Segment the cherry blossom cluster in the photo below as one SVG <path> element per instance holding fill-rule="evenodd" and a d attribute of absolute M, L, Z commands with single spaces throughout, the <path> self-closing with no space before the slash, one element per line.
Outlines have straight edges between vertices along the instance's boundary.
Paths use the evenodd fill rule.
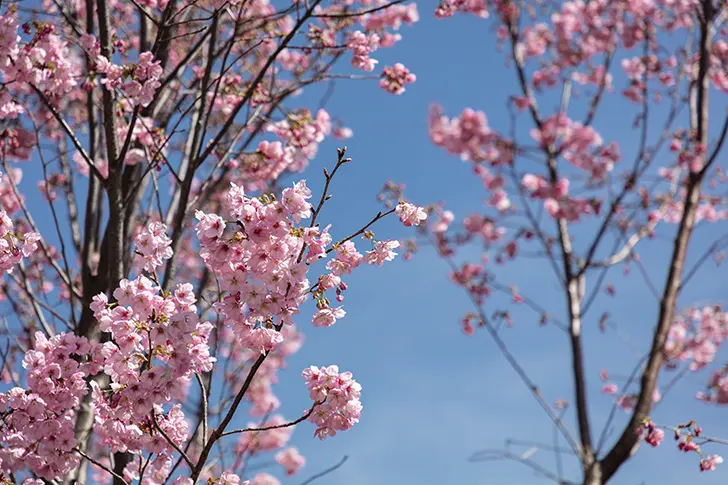
<path fill-rule="evenodd" d="M 276 462 L 280 464 L 284 469 L 287 476 L 295 475 L 305 464 L 306 460 L 295 447 L 287 447 L 276 454 L 275 457 Z"/>
<path fill-rule="evenodd" d="M 435 11 L 435 16 L 438 18 L 447 18 L 453 16 L 456 12 L 472 14 L 486 19 L 489 15 L 486 4 L 486 0 L 441 0 Z"/>
<path fill-rule="evenodd" d="M 352 52 L 352 66 L 367 72 L 373 71 L 378 61 L 368 56 L 377 49 L 379 45 L 379 36 L 374 33 L 367 35 L 359 31 L 354 31 L 348 41 L 348 47 Z"/>
<path fill-rule="evenodd" d="M 104 348 L 104 371 L 111 379 L 112 394 L 104 393 L 97 385 L 93 389 L 93 405 L 96 418 L 95 431 L 104 444 L 114 451 L 130 451 L 138 453 L 143 449 L 169 455 L 173 450 L 157 429 L 164 429 L 174 442 L 181 443 L 186 437 L 186 421 L 178 404 L 165 414 L 161 408 L 172 400 L 182 400 L 194 372 L 204 373 L 211 370 L 215 359 L 211 357 L 208 339 L 213 327 L 211 323 L 199 321 L 191 284 L 179 284 L 171 294 L 163 294 L 153 282 L 143 275 L 133 280 L 122 280 L 113 295 L 117 302 L 110 306 L 104 293 L 94 297 L 92 308 L 101 330 L 111 333 L 116 345 L 106 344 Z"/>
<path fill-rule="evenodd" d="M 272 350 L 284 340 L 280 330 L 284 324 L 292 324 L 292 319 L 309 293 L 310 285 L 307 276 L 309 265 L 326 256 L 332 240 L 327 228 L 297 226 L 302 220 L 312 217 L 312 207 L 308 200 L 312 195 L 305 182 L 301 181 L 283 190 L 280 201 L 267 196 L 247 197 L 242 188 L 233 183 L 228 193 L 228 209 L 236 224 L 230 225 L 218 215 L 197 211 L 197 234 L 202 247 L 201 256 L 221 281 L 221 289 L 227 293 L 223 300 L 215 306 L 231 325 L 234 333 L 245 347 L 263 353 Z M 394 258 L 395 241 L 374 242 L 374 248 L 364 257 L 357 251 L 353 241 L 349 240 L 335 246 L 336 255 L 325 265 L 332 273 L 321 276 L 314 291 L 319 311 L 312 317 L 315 326 L 329 326 L 346 314 L 341 308 L 331 309 L 324 295 L 325 290 L 336 289 L 339 302 L 343 299 L 341 292 L 347 288 L 340 277 L 352 272 L 365 258 L 367 263 L 379 265 Z M 417 222 L 427 217 L 420 207 L 402 204 L 400 219 Z"/>
<path fill-rule="evenodd" d="M 405 85 L 416 82 L 416 75 L 413 73 L 401 63 L 397 63 L 392 66 L 388 66 L 383 69 L 382 77 L 379 82 L 380 87 L 392 94 L 399 95 L 403 94 L 405 91 Z"/>
<path fill-rule="evenodd" d="M 560 114 L 551 117 L 545 120 L 540 130 L 536 129 L 531 131 L 531 136 L 543 147 L 553 146 L 555 150 L 562 154 L 563 158 L 577 168 L 587 172 L 592 183 L 603 182 L 620 158 L 619 147 L 614 143 L 604 146 L 601 136 L 596 132 L 592 126 L 585 126 Z"/>
<path fill-rule="evenodd" d="M 643 426 L 645 433 L 644 439 L 650 446 L 655 447 L 659 446 L 663 440 L 665 435 L 664 431 L 656 426 L 651 420 L 646 420 Z M 643 432 L 643 429 L 640 429 L 640 432 Z"/>
<path fill-rule="evenodd" d="M 50 480 L 63 475 L 78 465 L 80 459 L 72 450 L 76 446 L 75 427 L 75 409 L 87 392 L 86 377 L 96 373 L 103 368 L 105 351 L 103 346 L 89 343 L 85 337 L 78 337 L 68 333 L 60 334 L 48 339 L 40 332 L 36 332 L 34 347 L 25 354 L 23 365 L 27 372 L 27 390 L 16 386 L 0 396 L 0 412 L 4 418 L 0 424 L 0 468 L 12 472 L 28 469 L 40 476 Z"/>
<path fill-rule="evenodd" d="M 492 173 L 489 169 L 482 165 L 475 165 L 474 170 L 475 174 L 480 176 L 486 189 L 491 194 L 487 204 L 502 213 L 511 208 L 512 204 L 506 189 L 506 181 L 502 174 L 498 173 Z"/>
<path fill-rule="evenodd" d="M 303 371 L 302 375 L 306 381 L 310 394 L 311 399 L 317 403 L 312 414 L 308 419 L 318 427 L 313 434 L 322 440 L 330 436 L 335 436 L 337 432 L 349 429 L 359 420 L 362 408 L 360 397 L 361 386 L 354 380 L 350 372 L 339 372 L 338 366 L 333 366 L 319 368 L 315 366 L 311 366 Z"/>
<path fill-rule="evenodd" d="M 675 320 L 670 329 L 665 347 L 665 351 L 669 365 L 674 366 L 681 362 L 688 362 L 690 370 L 700 370 L 711 363 L 720 347 L 728 336 L 728 313 L 724 312 L 720 306 L 705 306 L 707 307 L 689 309 L 681 313 Z"/>
<path fill-rule="evenodd" d="M 245 347 L 264 353 L 274 349 L 283 339 L 278 327 L 292 323 L 292 316 L 298 312 L 298 307 L 305 299 L 310 285 L 306 277 L 308 267 L 299 260 L 305 239 L 294 234 L 293 220 L 311 216 L 311 205 L 305 201 L 312 196 L 303 180 L 284 192 L 280 201 L 269 198 L 252 198 L 245 196 L 242 187 L 233 184 L 228 194 L 228 204 L 231 215 L 240 221 L 232 233 L 226 235 L 227 222 L 219 216 L 198 211 L 196 231 L 201 245 L 201 257 L 221 280 L 221 289 L 228 294 L 216 306 L 217 311 L 226 317 L 236 336 Z"/>
<path fill-rule="evenodd" d="M 673 436 L 679 450 L 685 453 L 695 452 L 700 456 L 699 467 L 700 471 L 713 471 L 720 464 L 724 461 L 720 455 L 716 454 L 705 455 L 702 451 L 700 444 L 709 443 L 715 439 L 703 436 L 702 428 L 693 421 L 687 423 L 682 423 L 675 427 L 668 427 L 674 432 Z M 646 418 L 643 424 L 643 427 L 638 430 L 639 434 L 644 436 L 644 441 L 654 447 L 659 446 L 664 439 L 665 435 L 664 431 L 650 419 Z"/>
<path fill-rule="evenodd" d="M 214 483 L 218 483 L 221 485 L 249 485 L 254 482 L 249 481 L 251 480 L 242 481 L 238 475 L 234 473 L 230 472 L 223 472 L 220 476 L 216 478 L 210 477 L 210 481 Z M 195 485 L 192 479 L 185 476 L 181 476 L 176 479 L 173 483 L 175 485 Z M 265 485 L 263 484 L 259 482 L 259 485 Z M 274 484 L 279 482 L 275 481 Z"/>
<path fill-rule="evenodd" d="M 397 205 L 395 211 L 396 215 L 399 217 L 401 222 L 406 226 L 418 226 L 423 221 L 427 219 L 427 215 L 424 209 L 411 203 L 403 201 L 400 201 Z"/>
<path fill-rule="evenodd" d="M 531 198 L 544 201 L 544 207 L 550 216 L 556 219 L 565 219 L 570 222 L 576 222 L 580 220 L 582 216 L 589 215 L 598 215 L 601 207 L 599 199 L 573 198 L 568 195 L 568 191 L 570 183 L 568 179 L 563 178 L 552 185 L 544 179 L 544 177 L 531 174 L 525 174 L 521 183 L 523 188 L 528 190 Z"/>
<path fill-rule="evenodd" d="M 723 463 L 723 458 L 719 455 L 715 454 L 711 454 L 701 458 L 699 465 L 700 467 L 700 471 L 712 471 L 716 469 L 717 465 Z"/>
<path fill-rule="evenodd" d="M 23 175 L 23 171 L 18 168 L 11 168 L 9 172 L 0 174 L 0 205 L 7 214 L 11 216 L 15 215 L 21 208 L 20 202 L 13 189 L 13 185 L 17 186 L 22 181 Z"/>
<path fill-rule="evenodd" d="M 160 222 L 152 222 L 138 235 L 134 239 L 137 253 L 140 255 L 143 262 L 143 268 L 145 271 L 152 272 L 158 267 L 162 265 L 164 261 L 172 257 L 171 239 L 167 235 L 167 226 Z"/>
<path fill-rule="evenodd" d="M 276 180 L 286 170 L 301 171 L 307 164 L 305 157 L 296 157 L 297 148 L 290 146 L 284 146 L 281 141 L 269 141 L 265 140 L 260 142 L 255 152 L 239 159 L 235 159 L 230 162 L 230 166 L 237 168 L 244 176 L 245 188 L 249 190 L 261 190 L 269 180 Z"/>
<path fill-rule="evenodd" d="M 11 175 L 12 179 L 8 183 L 0 173 L 0 274 L 11 273 L 14 267 L 24 258 L 28 258 L 37 250 L 41 235 L 32 231 L 27 231 L 22 234 L 17 234 L 15 225 L 9 215 L 18 211 L 20 206 L 15 194 L 7 184 L 18 184 L 23 173 L 19 170 L 15 170 Z"/>
<path fill-rule="evenodd" d="M 268 126 L 267 130 L 279 137 L 280 141 L 269 142 L 265 140 L 260 142 L 256 152 L 237 163 L 251 181 L 245 187 L 251 190 L 261 189 L 263 181 L 274 180 L 285 170 L 295 172 L 302 172 L 308 165 L 308 161 L 316 156 L 319 145 L 332 131 L 331 117 L 325 109 L 319 109 L 314 117 L 307 108 L 288 114 L 285 118 Z"/>
<path fill-rule="evenodd" d="M 489 127 L 485 113 L 467 108 L 456 118 L 451 119 L 442 114 L 442 110 L 439 106 L 435 105 L 430 108 L 428 124 L 430 139 L 435 145 L 444 149 L 450 154 L 459 156 L 464 161 L 478 162 L 486 161 L 494 165 L 509 162 L 512 157 L 507 144 L 501 142 L 500 136 Z"/>
<path fill-rule="evenodd" d="M 703 144 L 692 142 L 684 131 L 678 130 L 674 135 L 670 146 L 670 150 L 677 153 L 677 159 L 674 163 L 658 169 L 658 175 L 671 185 L 682 184 L 693 174 L 698 173 L 703 169 L 707 154 L 707 149 Z M 702 221 L 712 223 L 728 219 L 728 206 L 724 198 L 713 194 L 705 194 L 698 203 L 695 216 L 697 223 Z M 674 197 L 664 201 L 660 210 L 655 210 L 650 214 L 650 218 L 655 221 L 663 221 L 670 224 L 675 224 L 679 223 L 683 213 L 683 206 L 684 190 L 680 189 L 677 193 L 678 197 Z M 725 178 L 719 175 L 713 184 L 725 182 Z M 647 193 L 643 198 L 649 202 L 651 197 Z"/>
<path fill-rule="evenodd" d="M 405 5 L 401 4 L 389 5 L 385 8 L 372 8 L 368 5 L 384 5 L 384 2 L 376 2 L 362 1 L 365 13 L 356 19 L 363 29 L 353 31 L 346 37 L 345 47 L 352 53 L 351 64 L 354 68 L 369 72 L 373 71 L 378 62 L 369 55 L 378 49 L 391 47 L 403 37 L 398 32 L 403 24 L 411 25 L 420 19 L 415 2 Z M 405 85 L 416 81 L 416 76 L 409 71 L 403 64 L 397 62 L 394 66 L 384 67 L 379 84 L 385 91 L 398 95 L 405 91 Z M 335 33 L 340 24 L 333 19 L 323 21 L 323 27 L 315 26 L 310 27 L 309 37 L 312 43 L 322 46 L 331 47 L 336 46 Z M 334 3 L 330 7 L 324 8 L 319 6 L 316 10 L 321 15 L 330 14 L 334 17 L 343 13 L 346 6 Z M 288 53 L 285 57 L 292 57 Z"/>
<path fill-rule="evenodd" d="M 225 319 L 240 350 L 231 345 L 230 351 L 242 352 L 241 356 L 252 356 L 256 353 L 275 356 L 287 343 L 284 337 L 309 292 L 313 293 L 318 309 L 311 320 L 314 326 L 329 327 L 346 314 L 342 307 L 332 308 L 324 293 L 336 289 L 337 301 L 342 301 L 346 284 L 340 279 L 365 262 L 371 265 L 380 265 L 394 258 L 398 241 L 377 241 L 369 231 L 364 236 L 372 242 L 372 249 L 364 255 L 358 252 L 353 241 L 347 240 L 332 247 L 336 254 L 325 266 L 331 273 L 320 276 L 314 288 L 310 288 L 307 276 L 309 266 L 327 255 L 327 247 L 333 242 L 327 227 L 299 227 L 300 222 L 312 216 L 312 206 L 308 201 L 312 196 L 305 180 L 283 190 L 279 200 L 267 195 L 252 197 L 245 195 L 243 188 L 233 183 L 229 191 L 226 206 L 234 221 L 227 221 L 219 216 L 198 211 L 196 231 L 201 247 L 201 257 L 218 277 L 224 297 L 215 308 Z M 317 387 L 314 395 L 314 376 L 319 377 L 318 370 L 311 368 L 304 373 L 317 405 L 311 419 L 318 427 L 316 433 L 322 439 L 349 428 L 357 422 L 361 408 L 358 400 L 360 388 L 347 372 L 339 376 L 336 366 L 325 370 L 337 384 L 338 390 Z M 270 413 L 280 404 L 271 394 L 267 379 L 262 379 L 259 387 L 251 389 L 254 411 L 258 414 Z M 418 224 L 426 218 L 423 209 L 408 203 L 401 203 L 397 211 L 404 225 Z M 257 438 L 242 436 L 239 448 L 248 452 L 264 445 L 259 442 L 262 436 L 282 436 L 287 432 L 282 428 L 271 435 L 269 431 Z M 277 365 L 275 360 L 269 369 L 273 373 Z"/>
<path fill-rule="evenodd" d="M 25 43 L 18 34 L 18 22 L 15 6 L 10 6 L 7 13 L 0 17 L 0 29 L 3 35 L 3 44 L 0 53 L 0 67 L 5 83 L 26 83 L 36 88 L 50 97 L 56 98 L 67 93 L 77 85 L 77 78 L 79 74 L 78 64 L 72 56 L 67 44 L 56 32 L 55 26 L 48 23 L 23 24 L 23 33 L 33 36 Z M 12 99 L 5 97 L 6 104 L 0 111 L 12 119 L 22 112 L 22 108 L 17 107 Z"/>
<path fill-rule="evenodd" d="M 14 233 L 14 225 L 12 221 L 4 210 L 0 210 L 0 272 L 5 273 L 11 273 L 13 269 L 24 257 L 27 258 L 38 248 L 39 234 L 30 231 L 20 235 Z"/>
<path fill-rule="evenodd" d="M 112 90 L 118 88 L 127 96 L 132 106 L 140 105 L 146 107 L 152 102 L 155 92 L 162 85 L 159 81 L 163 71 L 159 61 L 155 61 L 152 52 L 142 52 L 137 63 L 122 66 L 118 66 L 102 55 L 96 56 L 96 73 L 105 75 L 100 82 L 108 89 Z"/>
<path fill-rule="evenodd" d="M 416 3 L 411 3 L 406 5 L 402 4 L 393 5 L 389 8 L 380 10 L 362 15 L 361 24 L 370 32 L 377 32 L 380 36 L 380 45 L 383 47 L 391 47 L 396 42 L 401 40 L 401 35 L 388 32 L 387 27 L 397 32 L 403 24 L 410 25 L 419 21 L 419 15 Z"/>
<path fill-rule="evenodd" d="M 705 368 L 713 362 L 718 352 L 728 337 L 728 313 L 724 312 L 721 306 L 715 305 L 688 309 L 682 312 L 675 320 L 669 331 L 665 349 L 668 368 L 674 368 L 684 362 L 688 363 L 688 369 L 692 371 L 698 371 Z M 697 393 L 697 398 L 704 401 L 722 404 L 728 402 L 728 369 L 724 367 L 712 373 L 705 390 Z"/>

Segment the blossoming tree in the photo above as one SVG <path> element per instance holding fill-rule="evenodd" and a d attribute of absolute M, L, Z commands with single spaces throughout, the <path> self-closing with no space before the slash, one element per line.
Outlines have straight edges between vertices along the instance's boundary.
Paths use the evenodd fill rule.
<path fill-rule="evenodd" d="M 285 447 L 293 426 L 307 420 L 322 440 L 355 425 L 361 413 L 360 384 L 333 365 L 303 369 L 301 391 L 310 393 L 311 406 L 289 421 L 275 413 L 280 404 L 272 390 L 278 371 L 302 343 L 296 318 L 307 301 L 316 308 L 311 324 L 328 328 L 345 315 L 341 304 L 347 275 L 363 264 L 379 266 L 394 258 L 398 241 L 375 239 L 371 226 L 391 213 L 408 225 L 420 223 L 422 210 L 405 202 L 364 222 L 343 221 L 349 236 L 334 240 L 321 215 L 337 171 L 349 168 L 344 148 L 323 173 L 324 191 L 314 195 L 303 179 L 290 184 L 282 178 L 303 172 L 326 136 L 347 137 L 352 133 L 323 109 L 291 108 L 291 100 L 311 85 L 339 78 L 377 79 L 384 91 L 400 95 L 415 78 L 401 63 L 377 69 L 374 51 L 397 44 L 400 26 L 417 21 L 416 7 L 396 1 L 140 0 L 44 0 L 36 4 L 5 2 L 0 8 L 0 162 L 0 269 L 3 275 L 2 302 L 0 424 L 0 479 L 5 483 L 193 484 L 203 480 L 229 485 L 280 483 L 269 473 L 242 473 L 250 457 L 270 452 L 288 476 L 296 473 L 306 460 L 295 448 Z M 22 178 L 36 178 L 37 190 L 20 190 Z M 253 420 L 247 428 L 236 427 L 245 409 Z M 357 251 L 362 236 L 367 249 Z"/>
<path fill-rule="evenodd" d="M 728 333 L 728 314 L 719 302 L 689 301 L 684 296 L 689 285 L 699 284 L 706 265 L 720 263 L 725 245 L 726 176 L 721 164 L 728 127 L 724 101 L 728 88 L 728 35 L 726 2 L 711 0 L 579 0 L 564 2 L 505 0 L 441 0 L 434 14 L 445 22 L 458 15 L 478 16 L 494 32 L 493 42 L 503 53 L 513 82 L 502 89 L 491 86 L 486 95 L 508 96 L 510 118 L 496 119 L 474 108 L 449 118 L 440 107 L 431 108 L 429 131 L 432 143 L 467 162 L 486 190 L 485 208 L 456 216 L 443 205 L 430 207 L 430 224 L 409 247 L 431 242 L 451 265 L 451 279 L 466 291 L 473 305 L 461 321 L 466 334 L 486 331 L 556 427 L 563 446 L 536 445 L 536 449 L 555 451 L 556 461 L 552 469 L 515 451 L 498 449 L 479 454 L 475 459 L 513 459 L 558 483 L 603 484 L 609 482 L 644 442 L 657 447 L 669 429 L 681 451 L 697 455 L 696 470 L 713 470 L 723 459 L 709 446 L 719 440 L 705 436 L 694 415 L 682 423 L 654 423 L 650 418 L 653 409 L 682 375 L 709 367 L 714 371 L 698 398 L 709 403 L 728 403 L 728 377 L 720 362 L 713 362 Z M 569 379 L 574 393 L 569 400 L 548 398 L 510 348 L 508 334 L 515 306 L 534 310 L 536 321 L 563 334 L 565 347 L 571 358 Z M 647 326 L 651 339 L 638 343 L 633 372 L 617 384 L 605 369 L 599 378 L 588 371 L 588 365 L 599 365 L 584 349 L 584 336 Z M 618 286 L 613 283 L 618 267 L 629 278 L 637 280 L 653 318 L 648 322 L 614 322 L 603 308 L 620 304 Z M 563 296 L 561 307 L 539 294 L 527 294 L 518 288 L 537 279 L 544 286 L 553 282 Z M 538 260 L 527 274 L 504 278 L 501 269 L 514 260 Z M 582 472 L 579 478 L 564 477 L 561 453 L 575 457 Z M 604 138 L 616 122 L 633 128 L 623 141 Z M 614 399 L 611 414 L 597 416 L 592 407 L 597 399 Z M 646 266 L 641 257 L 655 251 L 669 254 L 663 261 Z M 400 194 L 398 186 L 388 185 L 382 197 Z M 702 276 L 702 285 L 722 284 Z M 474 247 L 481 256 L 472 259 Z"/>

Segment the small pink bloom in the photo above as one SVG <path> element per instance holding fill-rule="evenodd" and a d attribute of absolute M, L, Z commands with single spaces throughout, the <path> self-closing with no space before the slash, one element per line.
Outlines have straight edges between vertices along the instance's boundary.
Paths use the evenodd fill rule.
<path fill-rule="evenodd" d="M 277 453 L 275 457 L 276 461 L 284 468 L 286 475 L 290 476 L 296 474 L 299 469 L 305 464 L 306 460 L 299 452 L 297 448 L 293 447 L 289 447 Z"/>
<path fill-rule="evenodd" d="M 428 217 L 423 208 L 414 205 L 406 202 L 399 202 L 395 210 L 395 212 L 405 226 L 417 226 Z"/>
<path fill-rule="evenodd" d="M 723 462 L 723 458 L 719 455 L 713 454 L 705 457 L 700 460 L 700 471 L 712 471 L 716 469 L 717 465 Z"/>
<path fill-rule="evenodd" d="M 603 385 L 602 389 L 602 393 L 605 394 L 611 395 L 616 394 L 618 390 L 618 386 L 615 384 L 611 383 L 607 383 Z"/>

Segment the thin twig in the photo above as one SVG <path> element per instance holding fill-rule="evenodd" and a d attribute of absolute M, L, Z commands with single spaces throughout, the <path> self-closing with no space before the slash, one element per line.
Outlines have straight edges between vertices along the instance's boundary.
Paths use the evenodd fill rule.
<path fill-rule="evenodd" d="M 93 464 L 101 468 L 126 485 L 129 485 L 127 481 L 121 476 L 108 467 L 99 462 L 90 456 L 79 449 L 74 447 L 74 451 Z"/>
<path fill-rule="evenodd" d="M 297 419 L 293 421 L 277 425 L 274 425 L 256 428 L 246 428 L 228 431 L 222 433 L 219 437 L 222 437 L 234 434 L 250 432 L 258 432 L 289 427 L 294 426 L 306 420 L 313 412 L 315 408 L 319 403 L 315 402 L 309 410 L 303 415 Z"/>
<path fill-rule="evenodd" d="M 308 485 L 319 478 L 321 478 L 335 471 L 339 468 L 344 465 L 344 463 L 348 460 L 348 456 L 345 455 L 340 462 L 333 466 L 323 471 L 312 476 L 299 485 Z"/>

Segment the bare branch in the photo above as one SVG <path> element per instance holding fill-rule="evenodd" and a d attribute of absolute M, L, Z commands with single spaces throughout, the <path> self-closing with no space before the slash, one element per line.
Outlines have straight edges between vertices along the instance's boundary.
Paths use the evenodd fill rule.
<path fill-rule="evenodd" d="M 87 460 L 105 471 L 110 474 L 116 479 L 120 481 L 123 485 L 129 485 L 123 477 L 115 472 L 113 470 L 94 459 L 90 456 L 84 452 L 77 448 L 74 448 L 73 452 L 74 451 Z"/>
<path fill-rule="evenodd" d="M 257 428 L 246 428 L 228 431 L 221 434 L 220 437 L 236 434 L 250 432 L 258 432 L 289 427 L 294 426 L 306 420 L 313 412 L 315 408 L 319 403 L 315 402 L 309 410 L 302 416 L 293 421 L 277 425 L 266 426 Z"/>
<path fill-rule="evenodd" d="M 344 456 L 340 462 L 333 466 L 321 472 L 314 475 L 303 482 L 299 485 L 308 485 L 316 480 L 325 476 L 335 471 L 339 468 L 344 465 L 344 463 L 348 460 L 348 456 Z"/>
<path fill-rule="evenodd" d="M 573 485 L 574 482 L 567 481 L 560 478 L 555 474 L 532 460 L 523 457 L 504 450 L 484 450 L 475 454 L 469 458 L 469 461 L 474 462 L 481 462 L 503 460 L 508 460 L 517 462 L 530 468 L 544 477 L 560 485 Z"/>

